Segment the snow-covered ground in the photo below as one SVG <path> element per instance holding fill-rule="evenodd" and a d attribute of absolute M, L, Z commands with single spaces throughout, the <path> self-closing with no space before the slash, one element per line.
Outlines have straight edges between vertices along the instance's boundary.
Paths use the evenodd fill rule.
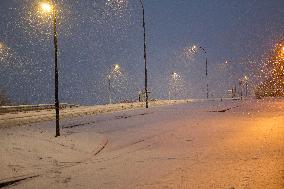
<path fill-rule="evenodd" d="M 39 122 L 51 120 L 55 119 L 55 112 L 51 109 L 46 109 L 48 110 L 27 111 L 15 112 L 0 114 L 0 128 L 7 127 L 24 125 Z M 70 118 L 83 116 L 88 115 L 95 115 L 108 112 L 112 112 L 124 110 L 129 109 L 137 109 L 145 107 L 145 103 L 141 102 L 135 102 L 133 103 L 129 103 L 109 104 L 105 105 L 85 106 L 76 107 L 63 109 L 60 112 L 60 118 Z M 189 99 L 187 100 L 165 100 L 151 101 L 149 106 L 160 106 L 164 105 L 173 104 L 187 103 L 195 101 L 203 101 L 196 99 Z"/>
<path fill-rule="evenodd" d="M 284 99 L 275 99 L 255 100 L 251 99 L 242 101 L 201 101 L 153 107 L 146 109 L 137 108 L 130 110 L 115 109 L 120 111 L 109 113 L 86 113 L 93 111 L 87 110 L 74 118 L 71 113 L 61 121 L 62 131 L 62 137 L 54 138 L 54 121 L 41 122 L 37 118 L 36 123 L 15 127 L 8 126 L 0 128 L 0 186 L 16 180 L 23 180 L 7 187 L 14 188 L 116 188 L 227 188 L 284 188 L 284 148 Z M 106 106 L 99 111 L 106 112 L 115 110 L 104 111 Z"/>

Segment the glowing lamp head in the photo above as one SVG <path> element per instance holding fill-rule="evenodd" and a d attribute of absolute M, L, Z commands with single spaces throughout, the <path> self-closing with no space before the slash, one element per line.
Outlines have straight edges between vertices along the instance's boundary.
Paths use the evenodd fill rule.
<path fill-rule="evenodd" d="M 124 1 L 126 0 L 117 0 L 117 3 L 121 4 L 126 2 Z"/>
<path fill-rule="evenodd" d="M 51 13 L 53 10 L 53 5 L 49 3 L 45 2 L 41 2 L 43 3 L 40 3 L 40 8 L 41 12 L 46 13 Z"/>
<path fill-rule="evenodd" d="M 117 64 L 114 65 L 114 70 L 116 71 L 120 69 L 120 66 Z"/>
<path fill-rule="evenodd" d="M 198 46 L 194 45 L 190 48 L 190 52 L 192 53 L 196 53 L 197 51 L 197 47 Z"/>
<path fill-rule="evenodd" d="M 2 53 L 2 51 L 3 51 L 7 48 L 4 43 L 0 42 L 0 53 Z"/>
<path fill-rule="evenodd" d="M 172 79 L 177 80 L 179 77 L 179 75 L 175 72 L 173 72 L 172 75 Z"/>

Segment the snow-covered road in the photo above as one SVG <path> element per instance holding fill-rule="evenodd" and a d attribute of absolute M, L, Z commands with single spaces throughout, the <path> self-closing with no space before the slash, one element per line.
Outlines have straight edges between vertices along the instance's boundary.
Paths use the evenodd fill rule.
<path fill-rule="evenodd" d="M 8 186 L 12 188 L 52 188 L 56 189 L 65 188 L 149 188 L 232 188 L 260 188 L 284 188 L 284 134 L 284 99 L 268 99 L 262 100 L 197 102 L 158 107 L 154 107 L 147 110 L 141 109 L 123 111 L 97 115 L 89 115 L 66 119 L 61 122 L 63 126 L 63 136 L 59 138 L 52 137 L 54 133 L 54 122 L 48 122 L 38 123 L 31 126 L 6 128 L 0 130 L 1 157 L 0 162 L 1 169 L 0 178 L 1 182 L 32 176 L 36 176 Z"/>

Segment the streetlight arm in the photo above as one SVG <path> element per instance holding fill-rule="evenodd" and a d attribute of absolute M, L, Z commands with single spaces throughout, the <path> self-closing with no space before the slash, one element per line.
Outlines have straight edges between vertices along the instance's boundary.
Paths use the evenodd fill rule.
<path fill-rule="evenodd" d="M 207 54 L 206 50 L 202 47 L 200 46 L 199 48 L 206 54 Z"/>

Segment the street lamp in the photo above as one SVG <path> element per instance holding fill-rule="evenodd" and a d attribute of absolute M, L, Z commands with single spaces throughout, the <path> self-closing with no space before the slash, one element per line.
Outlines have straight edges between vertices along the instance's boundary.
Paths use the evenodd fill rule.
<path fill-rule="evenodd" d="M 243 94 L 243 85 L 245 85 L 245 95 L 247 98 L 248 94 L 248 83 L 249 77 L 245 75 L 245 76 L 240 79 L 239 80 L 240 95 L 242 100 Z"/>
<path fill-rule="evenodd" d="M 149 107 L 148 102 L 149 99 L 148 94 L 149 96 L 148 87 L 148 76 L 147 65 L 147 61 L 146 44 L 146 28 L 145 19 L 145 15 L 144 0 L 138 0 L 140 3 L 142 10 L 142 15 L 143 29 L 144 45 L 144 67 L 145 83 L 144 89 L 145 95 L 145 107 L 147 108 Z M 117 0 L 117 4 L 118 3 L 120 4 L 126 2 L 123 0 Z M 111 0 L 106 0 L 109 1 Z"/>
<path fill-rule="evenodd" d="M 148 91 L 147 87 L 148 83 L 147 66 L 147 62 L 146 45 L 146 35 L 145 18 L 145 11 L 144 7 L 143 0 L 139 0 L 142 8 L 143 25 L 144 35 L 144 66 L 145 82 L 145 107 L 148 108 Z"/>
<path fill-rule="evenodd" d="M 172 78 L 175 82 L 180 76 L 175 72 L 173 72 L 172 74 Z"/>
<path fill-rule="evenodd" d="M 197 50 L 200 49 L 204 52 L 206 59 L 205 64 L 205 68 L 206 84 L 206 96 L 208 100 L 209 96 L 209 92 L 208 79 L 208 67 L 207 54 L 206 50 L 202 47 L 201 46 L 197 47 L 198 46 L 194 45 L 189 49 L 190 53 L 195 54 L 199 51 Z"/>
<path fill-rule="evenodd" d="M 233 76 L 234 78 L 233 73 L 234 73 L 232 69 L 233 69 L 232 65 L 232 61 L 226 60 L 225 61 L 225 62 L 221 64 L 222 67 L 223 65 L 225 69 L 228 73 L 229 74 L 228 78 L 230 79 L 229 84 L 230 87 L 233 87 L 230 89 L 232 96 L 232 98 L 236 96 L 236 82 L 233 81 Z M 234 86 L 231 86 L 231 82 L 233 82 L 232 85 Z"/>
<path fill-rule="evenodd" d="M 120 68 L 120 65 L 116 64 L 115 63 L 113 72 L 118 72 Z"/>
<path fill-rule="evenodd" d="M 108 76 L 107 75 L 108 82 L 109 98 L 109 104 L 112 104 L 112 100 L 111 89 L 111 79 L 115 77 L 116 76 L 121 74 L 120 67 L 120 65 L 118 64 L 116 64 L 112 66 L 114 68 L 111 68 L 111 70 Z"/>
<path fill-rule="evenodd" d="M 40 7 L 42 11 L 42 12 L 47 13 L 51 13 L 55 10 L 54 9 L 53 5 L 47 2 L 42 2 L 41 4 L 40 2 Z"/>
<path fill-rule="evenodd" d="M 245 84 L 245 94 L 247 98 L 248 95 L 248 83 L 249 77 L 245 75 L 243 79 L 243 80 Z"/>
<path fill-rule="evenodd" d="M 54 45 L 54 51 L 55 63 L 54 67 L 55 75 L 55 102 L 56 120 L 56 133 L 55 137 L 61 136 L 60 135 L 59 116 L 59 98 L 58 74 L 58 43 L 57 24 L 57 10 L 55 6 L 56 4 L 56 0 L 52 0 L 49 2 L 45 1 L 40 3 L 40 12 L 43 13 L 48 14 L 52 14 L 53 18 L 53 27 Z"/>
<path fill-rule="evenodd" d="M 169 96 L 169 102 L 171 99 L 171 89 L 172 89 L 171 85 L 172 83 L 174 87 L 175 86 L 177 81 L 180 77 L 181 76 L 176 73 L 176 72 L 172 72 L 170 81 L 169 86 L 169 92 L 168 90 Z"/>

